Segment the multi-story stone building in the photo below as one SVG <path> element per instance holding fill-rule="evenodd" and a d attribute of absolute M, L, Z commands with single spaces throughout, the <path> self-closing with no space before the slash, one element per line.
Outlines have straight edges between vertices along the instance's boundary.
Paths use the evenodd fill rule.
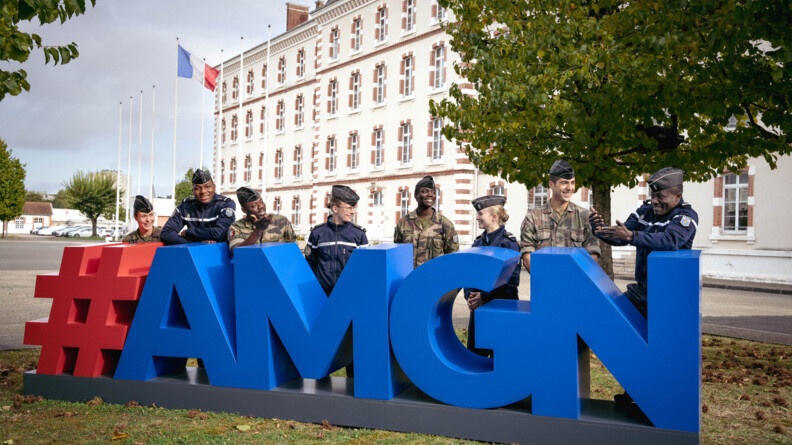
<path fill-rule="evenodd" d="M 289 217 L 298 235 L 307 236 L 311 227 L 324 221 L 332 184 L 348 184 L 361 195 L 356 222 L 366 228 L 371 242 L 391 241 L 395 224 L 402 215 L 415 208 L 414 184 L 425 175 L 432 175 L 438 185 L 438 210 L 454 222 L 463 246 L 470 244 L 478 233 L 470 200 L 485 194 L 505 194 L 511 216 L 506 228 L 517 235 L 526 209 L 547 203 L 547 191 L 542 185 L 532 189 L 478 172 L 458 145 L 444 139 L 439 131 L 445 122 L 429 113 L 429 101 L 446 99 L 451 84 L 471 88 L 454 73 L 453 65 L 459 60 L 440 25 L 453 17 L 434 0 L 318 0 L 312 12 L 309 7 L 287 3 L 287 31 L 224 61 L 216 99 L 215 166 L 219 193 L 232 197 L 240 185 L 262 190 L 269 210 Z M 768 200 L 756 199 L 760 190 L 791 181 L 768 169 L 764 160 L 756 160 L 744 175 L 725 174 L 707 183 L 686 185 L 685 197 L 694 204 L 702 218 L 694 247 L 705 250 L 704 275 L 728 277 L 729 259 L 741 258 L 740 264 L 760 264 L 754 259 L 761 258 L 766 266 L 752 273 L 749 266 L 739 268 L 739 279 L 792 282 L 792 231 L 777 230 L 779 219 L 772 216 L 776 208 Z M 618 187 L 612 197 L 614 218 L 625 218 L 646 195 L 645 185 L 631 189 Z M 576 201 L 587 207 L 592 197 L 584 187 L 576 195 Z M 616 251 L 616 255 L 629 256 L 632 247 Z M 790 158 L 778 161 L 789 171 Z"/>

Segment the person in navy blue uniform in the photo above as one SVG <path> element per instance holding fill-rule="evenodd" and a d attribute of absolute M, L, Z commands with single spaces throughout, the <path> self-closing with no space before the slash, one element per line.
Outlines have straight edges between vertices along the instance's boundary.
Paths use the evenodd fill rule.
<path fill-rule="evenodd" d="M 333 185 L 328 207 L 332 213 L 326 222 L 313 227 L 309 236 L 304 252 L 305 257 L 327 296 L 329 296 L 353 251 L 359 247 L 364 247 L 368 245 L 368 240 L 364 229 L 352 222 L 354 217 L 359 196 L 348 186 L 340 185 Z"/>
<path fill-rule="evenodd" d="M 487 246 L 500 247 L 520 251 L 519 245 L 515 236 L 506 231 L 504 223 L 510 219 L 504 208 L 506 200 L 504 196 L 491 195 L 477 198 L 471 202 L 477 212 L 476 218 L 480 228 L 484 229 L 483 233 L 473 241 L 472 247 Z M 520 280 L 520 265 L 519 260 L 508 282 L 489 292 L 466 288 L 463 295 L 467 301 L 470 312 L 468 328 L 468 339 L 467 348 L 478 355 L 487 356 L 492 355 L 492 350 L 477 348 L 475 344 L 475 310 L 493 299 L 508 299 L 517 300 Z"/>
<path fill-rule="evenodd" d="M 215 193 L 215 185 L 209 172 L 199 169 L 192 176 L 193 192 L 194 197 L 189 197 L 176 207 L 174 212 L 163 227 L 160 239 L 167 245 L 181 244 L 193 242 L 205 242 L 210 243 L 226 241 L 229 226 L 235 221 L 235 202 L 229 198 Z"/>
<path fill-rule="evenodd" d="M 683 200 L 683 188 L 684 172 L 678 168 L 666 167 L 651 175 L 648 182 L 652 197 L 629 216 L 623 224 L 617 220 L 615 226 L 603 227 L 602 217 L 592 208 L 590 221 L 597 237 L 611 245 L 623 246 L 628 244 L 636 247 L 635 275 L 636 283 L 628 285 L 625 295 L 646 319 L 647 313 L 647 262 L 649 254 L 654 251 L 673 251 L 683 249 L 691 249 L 696 232 L 698 221 L 698 215 L 689 203 Z"/>

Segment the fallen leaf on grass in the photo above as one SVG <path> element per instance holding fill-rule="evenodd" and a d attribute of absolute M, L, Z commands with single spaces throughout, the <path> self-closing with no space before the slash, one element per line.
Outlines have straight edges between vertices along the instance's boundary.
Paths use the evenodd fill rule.
<path fill-rule="evenodd" d="M 89 406 L 98 406 L 104 404 L 103 399 L 97 396 L 85 403 Z"/>
<path fill-rule="evenodd" d="M 333 425 L 329 423 L 329 421 L 325 419 L 325 420 L 322 421 L 322 428 L 326 430 L 331 431 L 337 429 Z"/>
<path fill-rule="evenodd" d="M 123 432 L 115 431 L 114 430 L 112 440 L 116 440 L 128 438 L 129 436 L 129 434 Z"/>
<path fill-rule="evenodd" d="M 237 425 L 236 428 L 237 430 L 242 431 L 247 431 L 251 429 L 251 426 L 246 424 L 244 425 Z"/>
<path fill-rule="evenodd" d="M 2 442 L 2 445 L 13 445 L 14 443 L 13 439 L 9 439 Z"/>

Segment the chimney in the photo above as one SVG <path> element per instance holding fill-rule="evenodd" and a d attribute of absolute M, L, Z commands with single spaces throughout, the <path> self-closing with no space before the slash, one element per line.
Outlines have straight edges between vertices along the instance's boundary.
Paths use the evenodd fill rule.
<path fill-rule="evenodd" d="M 322 0 L 316 0 L 315 3 L 315 9 L 318 9 L 324 6 L 324 1 Z"/>
<path fill-rule="evenodd" d="M 309 7 L 290 3 L 287 3 L 287 31 L 292 29 L 307 21 L 308 17 Z"/>

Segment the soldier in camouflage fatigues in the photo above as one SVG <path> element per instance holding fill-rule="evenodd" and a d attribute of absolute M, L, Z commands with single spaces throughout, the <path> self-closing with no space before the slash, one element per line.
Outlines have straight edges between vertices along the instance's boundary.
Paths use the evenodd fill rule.
<path fill-rule="evenodd" d="M 572 203 L 570 199 L 575 190 L 574 171 L 567 162 L 560 160 L 554 163 L 550 170 L 550 179 L 547 186 L 552 192 L 552 196 L 546 205 L 541 208 L 530 210 L 523 221 L 521 229 L 520 246 L 523 264 L 530 273 L 530 254 L 538 249 L 549 246 L 566 247 L 583 247 L 597 260 L 601 255 L 598 239 L 594 235 L 588 220 L 590 212 Z"/>
<path fill-rule="evenodd" d="M 426 176 L 417 183 L 414 193 L 419 205 L 416 210 L 401 218 L 396 225 L 394 236 L 394 243 L 409 243 L 413 244 L 414 268 L 436 257 L 457 251 L 459 247 L 458 237 L 453 223 L 445 217 L 437 214 L 433 208 L 436 197 L 434 182 L 432 176 Z"/>
<path fill-rule="evenodd" d="M 282 215 L 267 214 L 265 206 L 261 197 L 257 192 L 246 187 L 240 187 L 237 191 L 237 197 L 241 207 L 246 216 L 232 224 L 228 231 L 228 242 L 229 248 L 233 254 L 233 249 L 239 246 L 271 242 L 296 242 L 296 236 L 288 219 Z"/>
<path fill-rule="evenodd" d="M 151 202 L 143 196 L 137 195 L 134 202 L 134 218 L 138 224 L 138 229 L 125 235 L 121 241 L 132 244 L 136 243 L 161 242 L 160 235 L 162 229 L 152 226 L 155 218 Z"/>

